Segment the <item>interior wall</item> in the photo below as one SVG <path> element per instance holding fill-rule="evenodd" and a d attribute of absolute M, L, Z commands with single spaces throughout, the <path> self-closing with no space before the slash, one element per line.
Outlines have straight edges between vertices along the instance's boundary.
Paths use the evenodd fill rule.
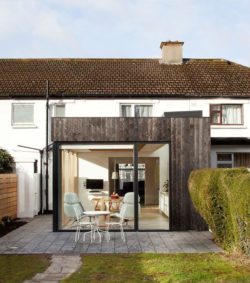
<path fill-rule="evenodd" d="M 109 191 L 109 187 L 113 189 L 113 182 L 109 182 L 114 167 L 110 168 L 109 159 L 111 157 L 129 157 L 130 159 L 133 158 L 133 151 L 115 151 L 109 150 L 107 151 L 98 151 L 86 152 L 78 153 L 78 171 L 79 169 L 78 173 L 79 177 L 93 179 L 103 179 L 104 181 L 104 189 L 105 191 Z"/>
<path fill-rule="evenodd" d="M 114 183 L 111 177 L 114 170 L 114 163 L 133 163 L 133 151 L 111 151 L 98 151 L 86 152 L 78 153 L 78 174 L 79 178 L 83 178 L 104 179 L 104 190 L 109 192 L 110 195 L 114 190 Z M 139 158 L 139 163 L 145 163 L 146 167 L 145 186 L 145 205 L 150 205 L 159 204 L 159 161 L 158 157 L 151 157 L 145 157 Z"/>
<path fill-rule="evenodd" d="M 78 162 L 77 154 L 69 150 L 63 150 L 61 151 L 62 157 L 61 155 L 62 161 L 62 203 L 64 202 L 64 196 L 65 192 L 73 192 L 77 193 L 78 191 Z M 62 225 L 63 225 L 67 222 L 67 218 L 64 213 L 63 205 L 62 204 L 61 220 Z"/>
<path fill-rule="evenodd" d="M 142 152 L 144 151 L 139 152 L 139 156 L 159 157 L 159 185 L 160 191 L 163 187 L 163 185 L 166 180 L 169 180 L 169 144 L 164 144 L 162 147 L 152 152 Z"/>

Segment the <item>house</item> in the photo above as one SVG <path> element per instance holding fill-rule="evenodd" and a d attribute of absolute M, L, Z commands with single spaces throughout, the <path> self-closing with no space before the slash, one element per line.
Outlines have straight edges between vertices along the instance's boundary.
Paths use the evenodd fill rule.
<path fill-rule="evenodd" d="M 161 42 L 162 57 L 158 59 L 0 59 L 0 123 L 1 133 L 0 146 L 8 150 L 15 158 L 18 177 L 18 217 L 32 217 L 39 213 L 50 213 L 53 209 L 54 231 L 70 229 L 68 219 L 64 211 L 64 192 L 75 192 L 85 208 L 118 210 L 121 197 L 128 192 L 135 191 L 135 216 L 128 224 L 127 229 L 136 230 L 173 230 L 206 229 L 206 225 L 192 205 L 187 189 L 187 180 L 191 170 L 204 167 L 225 167 L 250 166 L 250 68 L 222 59 L 199 59 L 183 58 L 183 42 Z M 109 194 L 116 192 L 120 197 L 110 199 Z"/>

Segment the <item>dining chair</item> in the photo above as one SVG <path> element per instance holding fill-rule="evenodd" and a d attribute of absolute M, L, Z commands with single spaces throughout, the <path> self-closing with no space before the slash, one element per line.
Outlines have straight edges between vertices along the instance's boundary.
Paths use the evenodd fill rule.
<path fill-rule="evenodd" d="M 126 225 L 129 220 L 134 220 L 134 192 L 128 192 L 130 193 L 126 193 L 123 199 L 123 202 L 120 209 L 120 212 L 109 215 L 112 217 L 114 217 L 118 220 L 114 221 L 110 221 L 106 222 L 107 236 L 107 241 L 111 240 L 110 239 L 110 235 L 109 231 L 111 227 L 119 227 L 120 229 L 121 234 L 121 238 L 124 242 L 126 239 L 125 240 L 124 225 L 126 220 Z M 138 205 L 139 215 L 140 213 L 140 198 L 138 194 Z"/>
<path fill-rule="evenodd" d="M 81 213 L 82 217 L 84 213 L 84 209 L 76 193 L 72 192 L 66 192 L 64 195 L 64 213 L 67 218 L 68 218 L 74 223 L 76 220 L 75 212 L 73 206 L 78 203 L 80 207 L 81 211 Z"/>
<path fill-rule="evenodd" d="M 110 231 L 109 233 L 110 228 L 119 226 L 118 227 L 120 228 L 121 238 L 125 243 L 125 235 L 123 227 L 124 225 L 124 220 L 126 216 L 126 215 L 130 214 L 130 208 L 126 205 L 128 204 L 122 204 L 119 214 L 117 212 L 116 216 L 117 220 L 115 221 L 108 221 L 105 223 L 106 227 L 106 235 L 108 243 L 110 240 Z"/>
<path fill-rule="evenodd" d="M 74 210 L 77 223 L 75 238 L 75 242 L 79 241 L 81 229 L 85 227 L 90 229 L 90 231 L 84 232 L 83 235 L 83 241 L 85 241 L 86 237 L 86 235 L 90 233 L 91 242 L 91 244 L 94 238 L 95 240 L 95 222 L 90 220 L 84 220 L 88 217 L 83 215 L 82 214 L 82 210 L 80 205 L 78 204 L 80 203 L 77 203 L 73 205 L 73 208 Z"/>

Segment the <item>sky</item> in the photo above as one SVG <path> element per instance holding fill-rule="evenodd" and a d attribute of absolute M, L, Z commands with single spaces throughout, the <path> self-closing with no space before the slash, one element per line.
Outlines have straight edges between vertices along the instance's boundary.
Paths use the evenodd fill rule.
<path fill-rule="evenodd" d="M 69 58 L 160 58 L 160 42 L 170 40 L 184 41 L 183 52 L 185 58 L 222 58 L 236 62 L 250 67 L 250 0 L 0 0 L 0 58 L 48 58 L 53 57 L 60 58 L 64 57 Z"/>

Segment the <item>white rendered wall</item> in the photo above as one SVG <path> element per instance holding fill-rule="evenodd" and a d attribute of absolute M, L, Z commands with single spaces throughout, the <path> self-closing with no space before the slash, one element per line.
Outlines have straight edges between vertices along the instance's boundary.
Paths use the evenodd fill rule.
<path fill-rule="evenodd" d="M 24 217 L 33 217 L 36 213 L 36 206 L 35 208 L 36 202 L 37 192 L 35 184 L 34 176 L 33 171 L 33 161 L 17 161 L 16 166 L 16 170 L 18 178 L 17 179 L 18 186 L 17 189 L 17 217 L 23 218 Z"/>
<path fill-rule="evenodd" d="M 1 131 L 0 142 L 0 147 L 6 149 L 11 153 L 15 160 L 16 164 L 18 179 L 18 185 L 17 189 L 18 193 L 18 217 L 33 217 L 36 213 L 36 195 L 37 183 L 34 176 L 34 161 L 38 159 L 38 170 L 40 167 L 40 154 L 35 151 L 18 147 L 20 145 L 37 148 L 41 149 L 45 147 L 45 130 L 46 126 L 45 119 L 45 100 L 0 100 L 0 127 Z M 20 103 L 34 103 L 34 126 L 30 127 L 18 127 L 12 126 L 11 114 L 12 103 Z"/>
<path fill-rule="evenodd" d="M 116 117 L 120 116 L 120 104 L 148 104 L 153 105 L 153 117 L 162 117 L 164 112 L 183 111 L 190 111 L 201 110 L 203 113 L 203 117 L 210 117 L 210 104 L 243 104 L 244 124 L 239 126 L 211 126 L 211 137 L 250 137 L 250 101 L 247 99 L 228 99 L 216 98 L 212 99 L 126 99 L 112 99 L 68 100 L 61 100 L 62 103 L 66 103 L 66 117 Z M 51 101 L 51 109 L 53 104 L 55 104 L 59 101 Z"/>
<path fill-rule="evenodd" d="M 202 110 L 204 118 L 209 116 L 209 105 L 212 103 L 243 104 L 244 122 L 243 126 L 211 126 L 211 137 L 245 137 L 250 138 L 250 104 L 248 99 L 225 99 L 220 98 L 216 99 L 107 99 L 73 100 L 50 100 L 50 112 L 53 113 L 53 106 L 59 102 L 66 104 L 66 117 L 116 117 L 120 116 L 120 106 L 122 103 L 149 104 L 153 105 L 153 117 L 162 117 L 164 112 L 181 111 L 187 111 Z M 26 149 L 19 148 L 18 145 L 28 146 L 43 149 L 46 143 L 46 100 L 0 100 L 0 127 L 1 131 L 0 138 L 0 147 L 7 149 L 19 163 L 28 161 L 32 163 L 37 159 L 39 165 L 39 153 Z M 35 122 L 33 127 L 14 127 L 11 123 L 11 115 L 12 103 L 34 103 L 34 108 Z M 22 170 L 27 173 L 24 179 L 17 185 L 21 192 L 27 187 L 32 189 L 35 185 L 29 185 L 34 183 L 32 169 L 23 165 Z M 52 175 L 49 181 L 50 186 L 49 191 L 49 209 L 52 209 Z M 22 209 L 22 215 L 26 217 L 31 214 L 32 209 L 27 206 L 27 213 Z M 211 154 L 212 160 L 212 166 L 214 163 L 214 147 Z M 30 202 L 35 201 L 30 198 Z"/>

